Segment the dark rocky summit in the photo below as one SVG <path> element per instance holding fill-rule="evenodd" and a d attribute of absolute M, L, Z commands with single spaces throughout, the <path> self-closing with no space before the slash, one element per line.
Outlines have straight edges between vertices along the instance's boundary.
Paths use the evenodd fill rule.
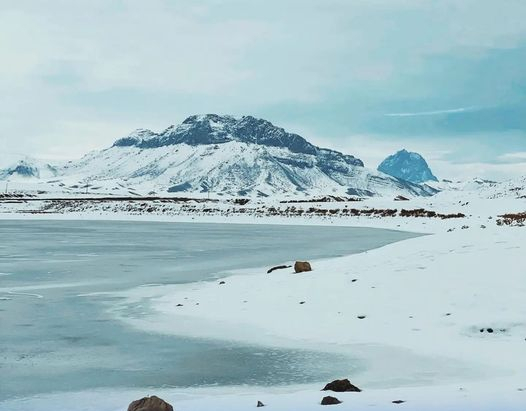
<path fill-rule="evenodd" d="M 302 137 L 294 133 L 290 133 L 266 120 L 248 116 L 237 118 L 227 115 L 208 114 L 204 115 L 194 115 L 187 118 L 178 126 L 172 125 L 160 133 L 145 129 L 139 129 L 127 136 L 116 141 L 113 146 L 134 146 L 142 148 L 153 148 L 184 143 L 190 145 L 222 144 L 233 141 L 258 144 L 273 147 L 280 147 L 289 149 L 292 153 L 298 153 L 325 156 L 342 160 L 348 164 L 356 166 L 363 166 L 363 162 L 351 155 L 346 155 L 333 150 L 318 147 L 310 143 Z"/>

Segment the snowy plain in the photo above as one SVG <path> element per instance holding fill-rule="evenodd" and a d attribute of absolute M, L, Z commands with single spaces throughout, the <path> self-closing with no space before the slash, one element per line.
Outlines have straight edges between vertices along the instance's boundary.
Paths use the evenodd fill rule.
<path fill-rule="evenodd" d="M 189 336 L 224 339 L 278 347 L 309 348 L 349 354 L 366 366 L 354 375 L 335 375 L 334 378 L 348 378 L 364 392 L 331 394 L 343 401 L 336 409 L 349 410 L 376 409 L 435 410 L 523 410 L 526 406 L 526 234 L 524 227 L 497 226 L 496 221 L 501 213 L 526 211 L 526 201 L 523 197 L 461 191 L 446 191 L 430 198 L 415 198 L 401 205 L 447 212 L 464 212 L 465 218 L 448 220 L 404 217 L 273 217 L 184 214 L 168 215 L 134 215 L 96 210 L 67 214 L 43 215 L 12 213 L 14 205 L 2 209 L 1 218 L 79 218 L 175 221 L 290 224 L 327 224 L 389 228 L 431 234 L 355 255 L 313 262 L 313 272 L 294 274 L 288 269 L 266 274 L 263 268 L 255 268 L 227 278 L 222 286 L 208 282 L 130 290 L 119 296 L 127 298 L 122 304 L 130 304 L 139 299 L 148 301 L 153 311 L 149 317 L 138 320 L 121 318 L 132 326 L 154 332 L 183 334 Z M 128 391 L 61 394 L 60 402 L 65 408 L 82 403 L 82 410 L 122 410 L 133 399 L 153 393 L 172 403 L 177 410 L 250 410 L 261 400 L 271 410 L 317 410 L 322 397 L 329 394 L 319 391 L 328 380 L 317 385 L 264 388 L 248 387 L 205 387 L 197 389 L 153 389 L 149 392 Z M 52 395 L 10 404 L 9 410 L 48 410 L 58 399 Z M 358 208 L 402 207 L 391 199 L 375 198 L 351 205 Z M 404 400 L 402 404 L 392 404 L 393 400 Z M 330 203 L 326 207 L 342 206 Z"/>

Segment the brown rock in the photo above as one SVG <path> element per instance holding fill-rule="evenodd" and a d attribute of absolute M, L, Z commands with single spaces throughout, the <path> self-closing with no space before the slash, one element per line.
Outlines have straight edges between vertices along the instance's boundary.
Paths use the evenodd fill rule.
<path fill-rule="evenodd" d="M 294 269 L 296 273 L 306 272 L 308 271 L 312 271 L 312 269 L 310 263 L 305 261 L 306 262 L 300 261 L 296 261 L 294 265 Z"/>
<path fill-rule="evenodd" d="M 327 396 L 323 398 L 321 402 L 321 405 L 334 405 L 342 403 L 343 402 L 334 397 L 330 396 Z"/>
<path fill-rule="evenodd" d="M 129 406 L 127 411 L 173 411 L 173 407 L 169 404 L 163 400 L 156 396 L 152 396 L 150 397 L 145 397 L 138 400 L 132 402 Z"/>
<path fill-rule="evenodd" d="M 330 390 L 330 391 L 339 392 L 361 392 L 361 389 L 360 389 L 354 385 L 347 379 L 342 379 L 340 380 L 335 380 L 327 384 L 323 389 L 323 391 Z"/>

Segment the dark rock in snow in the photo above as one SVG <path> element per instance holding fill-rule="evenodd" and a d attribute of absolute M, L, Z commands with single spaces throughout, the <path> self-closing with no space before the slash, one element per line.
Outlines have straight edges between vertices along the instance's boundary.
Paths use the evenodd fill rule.
<path fill-rule="evenodd" d="M 401 404 L 407 402 L 403 400 L 395 400 L 393 401 L 392 402 L 392 403 L 397 404 Z"/>
<path fill-rule="evenodd" d="M 156 396 L 149 397 L 145 397 L 141 399 L 132 402 L 128 407 L 128 411 L 173 411 L 173 408 L 170 404 Z"/>
<path fill-rule="evenodd" d="M 294 271 L 297 273 L 312 271 L 312 269 L 310 263 L 305 261 L 296 261 L 294 265 Z"/>
<path fill-rule="evenodd" d="M 270 273 L 276 270 L 288 268 L 293 267 L 290 265 L 278 265 L 280 266 L 275 266 L 271 268 L 266 272 L 269 273 Z"/>
<path fill-rule="evenodd" d="M 360 389 L 354 385 L 347 379 L 342 379 L 340 380 L 335 380 L 327 384 L 323 389 L 323 391 L 327 391 L 328 390 L 336 392 L 361 392 L 361 389 Z"/>
<path fill-rule="evenodd" d="M 341 403 L 343 402 L 334 397 L 330 396 L 327 396 L 323 398 L 321 402 L 321 405 L 336 405 Z"/>
<path fill-rule="evenodd" d="M 257 407 L 263 407 L 266 405 L 260 401 L 257 402 Z"/>

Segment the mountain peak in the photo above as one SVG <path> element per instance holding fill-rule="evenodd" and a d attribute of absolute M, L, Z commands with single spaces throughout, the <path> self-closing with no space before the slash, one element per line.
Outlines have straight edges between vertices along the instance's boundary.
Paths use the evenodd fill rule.
<path fill-rule="evenodd" d="M 4 169 L 0 169 L 0 180 L 19 177 L 26 178 L 40 178 L 44 176 L 47 177 L 55 176 L 57 172 L 57 168 L 47 163 L 28 157 L 19 160 L 15 163 Z"/>
<path fill-rule="evenodd" d="M 181 124 L 191 124 L 203 122 L 208 121 L 208 122 L 213 121 L 211 122 L 221 123 L 235 120 L 234 116 L 226 115 L 221 115 L 211 113 L 207 114 L 202 114 L 192 115 L 186 118 Z"/>
<path fill-rule="evenodd" d="M 153 148 L 181 144 L 186 144 L 191 146 L 206 145 L 216 145 L 236 141 L 248 144 L 255 144 L 264 146 L 285 148 L 294 153 L 317 155 L 337 154 L 351 165 L 363 166 L 363 162 L 353 156 L 335 152 L 331 150 L 320 148 L 310 143 L 298 134 L 290 133 L 266 120 L 249 115 L 238 118 L 228 115 L 206 114 L 188 116 L 180 125 L 169 127 L 160 133 L 155 133 L 149 130 L 140 129 L 133 132 L 129 135 L 118 140 L 113 145 L 117 147 L 132 146 L 143 148 Z"/>
<path fill-rule="evenodd" d="M 414 183 L 422 183 L 428 181 L 439 181 L 433 174 L 424 158 L 418 153 L 409 151 L 404 148 L 394 154 L 387 157 L 377 168 L 380 172 Z"/>

